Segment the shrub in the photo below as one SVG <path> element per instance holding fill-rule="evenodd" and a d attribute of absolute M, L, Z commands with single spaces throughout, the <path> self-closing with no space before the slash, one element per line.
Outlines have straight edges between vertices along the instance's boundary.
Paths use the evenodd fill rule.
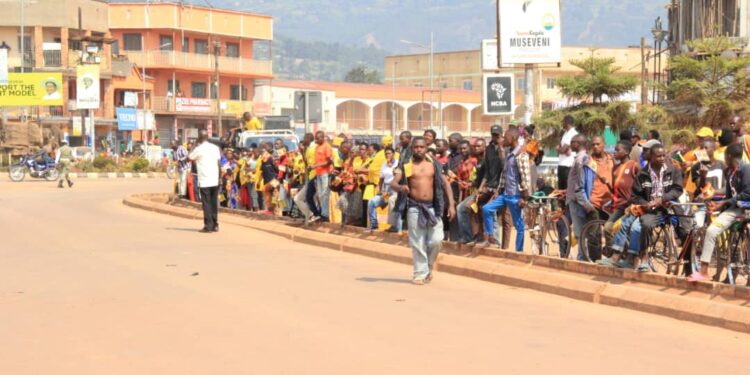
<path fill-rule="evenodd" d="M 114 169 L 115 163 L 115 161 L 107 157 L 102 156 L 98 156 L 94 159 L 93 164 L 93 166 L 98 169 L 103 170 Z"/>
<path fill-rule="evenodd" d="M 138 157 L 140 158 L 136 158 L 129 160 L 126 164 L 125 169 L 134 172 L 138 173 L 143 172 L 147 172 L 149 168 L 149 161 L 142 157 Z"/>

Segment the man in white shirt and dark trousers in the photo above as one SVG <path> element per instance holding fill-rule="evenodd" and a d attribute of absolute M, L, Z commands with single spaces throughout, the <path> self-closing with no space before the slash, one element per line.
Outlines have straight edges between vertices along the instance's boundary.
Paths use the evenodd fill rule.
<path fill-rule="evenodd" d="M 196 163 L 198 175 L 198 183 L 204 215 L 204 227 L 199 231 L 203 233 L 218 232 L 218 203 L 219 181 L 219 165 L 221 157 L 221 153 L 219 147 L 208 142 L 208 134 L 206 130 L 200 130 L 197 145 L 189 155 L 189 159 Z"/>
<path fill-rule="evenodd" d="M 574 118 L 570 115 L 566 115 L 563 120 L 563 124 L 564 132 L 560 144 L 557 148 L 559 157 L 558 176 L 558 189 L 562 190 L 566 190 L 567 188 L 568 175 L 575 161 L 576 153 L 571 150 L 570 145 L 572 140 L 578 133 L 575 128 L 574 123 Z"/>

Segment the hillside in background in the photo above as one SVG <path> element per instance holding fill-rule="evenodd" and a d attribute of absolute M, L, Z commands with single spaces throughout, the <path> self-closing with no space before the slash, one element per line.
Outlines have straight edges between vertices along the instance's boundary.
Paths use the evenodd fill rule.
<path fill-rule="evenodd" d="M 342 80 L 347 71 L 360 63 L 382 70 L 383 56 L 389 53 L 417 53 L 425 50 L 399 42 L 404 39 L 428 45 L 430 30 L 435 33 L 435 51 L 478 49 L 481 39 L 495 36 L 495 0 L 207 0 L 185 0 L 186 4 L 191 4 L 256 12 L 273 16 L 275 28 L 274 57 L 276 74 L 282 78 Z M 622 47 L 639 44 L 641 35 L 650 38 L 650 30 L 656 16 L 665 17 L 665 0 L 563 0 L 563 40 L 566 45 L 605 47 Z"/>

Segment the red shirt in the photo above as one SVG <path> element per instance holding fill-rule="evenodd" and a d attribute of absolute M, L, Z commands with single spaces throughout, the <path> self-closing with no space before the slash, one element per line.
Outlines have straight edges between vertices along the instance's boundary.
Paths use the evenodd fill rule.
<path fill-rule="evenodd" d="M 624 208 L 628 206 L 630 198 L 632 194 L 632 189 L 637 175 L 638 163 L 632 160 L 628 160 L 617 167 L 614 172 L 614 185 L 613 206 L 615 209 Z"/>

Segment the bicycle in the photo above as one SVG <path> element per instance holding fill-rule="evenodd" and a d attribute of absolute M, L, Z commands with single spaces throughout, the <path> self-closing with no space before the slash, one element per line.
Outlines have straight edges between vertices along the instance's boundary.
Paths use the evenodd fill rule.
<path fill-rule="evenodd" d="M 527 231 L 530 237 L 532 245 L 532 252 L 539 255 L 548 256 L 557 256 L 563 258 L 567 258 L 571 252 L 569 251 L 572 243 L 572 233 L 569 222 L 562 210 L 553 208 L 553 202 L 560 200 L 562 198 L 554 196 L 540 196 L 532 197 L 526 205 L 524 214 L 525 216 L 527 227 L 532 228 Z M 560 221 L 568 229 L 568 251 L 566 253 L 560 249 L 562 245 L 556 226 Z M 551 250 L 550 242 L 558 244 L 558 253 Z"/>
<path fill-rule="evenodd" d="M 750 286 L 750 259 L 748 259 L 750 254 L 750 202 L 738 202 L 739 207 L 745 209 L 744 215 L 737 217 L 729 229 L 722 234 L 717 241 L 715 255 L 712 259 L 709 265 L 709 270 L 713 270 L 714 274 L 712 278 L 714 282 L 722 282 L 731 285 L 741 285 Z M 700 264 L 700 258 L 702 247 L 702 243 L 701 246 L 695 246 L 691 252 L 691 259 L 694 265 L 694 272 L 697 272 L 697 268 Z"/>

